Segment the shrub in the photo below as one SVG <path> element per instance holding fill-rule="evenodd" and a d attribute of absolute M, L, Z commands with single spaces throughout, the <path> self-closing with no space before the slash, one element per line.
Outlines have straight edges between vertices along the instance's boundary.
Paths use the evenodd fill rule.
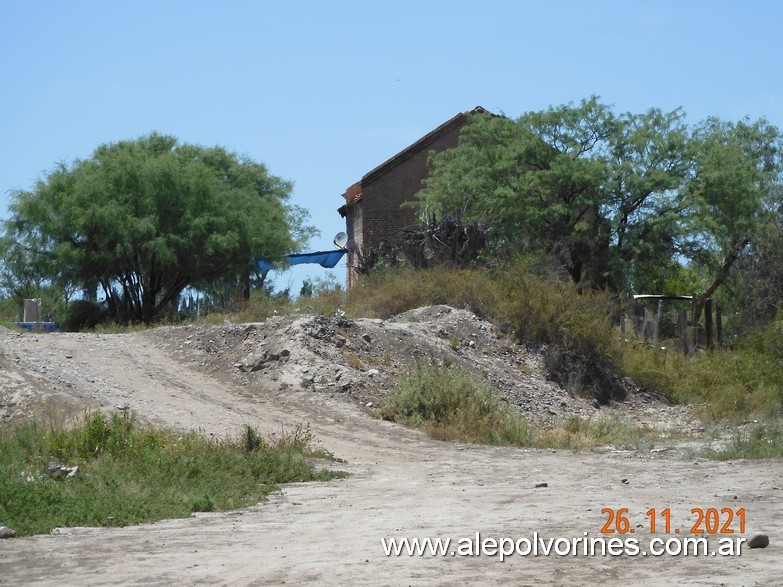
<path fill-rule="evenodd" d="M 424 429 L 435 438 L 445 440 L 457 440 L 489 444 L 512 445 L 527 445 L 531 442 L 530 429 L 525 421 L 496 398 L 487 383 L 476 380 L 457 366 L 439 366 L 435 364 L 426 366 L 418 365 L 401 380 L 395 392 L 381 403 L 381 418 Z"/>
<path fill-rule="evenodd" d="M 776 321 L 765 328 L 754 332 L 737 341 L 733 349 L 719 349 L 700 352 L 689 358 L 677 349 L 665 349 L 632 344 L 625 346 L 621 359 L 623 370 L 644 386 L 657 391 L 676 402 L 699 404 L 702 415 L 709 420 L 726 419 L 740 421 L 753 414 L 768 416 L 779 414 L 783 405 L 783 356 L 780 352 L 780 322 Z"/>
<path fill-rule="evenodd" d="M 84 300 L 76 300 L 69 305 L 67 312 L 66 318 L 63 323 L 63 330 L 71 332 L 77 332 L 94 328 L 99 324 L 103 323 L 107 318 L 107 311 L 105 307 L 97 303 Z"/>
<path fill-rule="evenodd" d="M 629 422 L 614 413 L 604 414 L 595 419 L 572 418 L 556 427 L 544 428 L 532 425 L 514 408 L 497 397 L 487 383 L 472 376 L 457 366 L 440 366 L 433 364 L 424 366 L 418 365 L 402 377 L 394 393 L 381 402 L 380 414 L 382 418 L 421 429 L 436 439 L 479 443 L 492 445 L 579 449 L 610 444 L 633 449 L 648 448 L 656 435 L 655 431 Z"/>

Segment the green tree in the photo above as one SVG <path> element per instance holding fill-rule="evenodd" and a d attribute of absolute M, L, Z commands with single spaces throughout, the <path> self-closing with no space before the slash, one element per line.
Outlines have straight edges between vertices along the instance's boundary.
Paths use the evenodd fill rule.
<path fill-rule="evenodd" d="M 419 209 L 423 217 L 455 217 L 462 225 L 473 222 L 489 226 L 488 245 L 497 253 L 512 253 L 517 251 L 561 248 L 566 250 L 563 260 L 575 280 L 579 280 L 585 255 L 592 245 L 598 246 L 598 225 L 592 221 L 597 218 L 598 195 L 594 187 L 600 182 L 603 167 L 582 155 L 591 149 L 598 134 L 601 112 L 591 112 L 592 118 L 581 125 L 566 129 L 558 125 L 557 117 L 574 116 L 572 112 L 551 111 L 523 117 L 516 122 L 506 118 L 477 114 L 463 131 L 458 147 L 431 156 L 432 172 L 419 196 Z"/>
<path fill-rule="evenodd" d="M 781 136 L 779 130 L 764 120 L 729 123 L 710 117 L 697 128 L 694 141 L 696 146 L 694 179 L 688 183 L 685 201 L 688 213 L 688 229 L 699 244 L 700 259 L 713 274 L 714 279 L 701 296 L 695 310 L 695 320 L 699 317 L 706 302 L 728 278 L 732 267 L 755 238 L 764 238 L 763 231 L 772 224 L 782 203 L 780 198 L 783 163 L 781 159 Z"/>
<path fill-rule="evenodd" d="M 742 326 L 757 327 L 771 322 L 783 310 L 783 199 L 779 199 L 778 211 L 774 214 L 771 222 L 755 229 L 751 241 L 746 250 L 732 268 L 727 284 L 733 290 L 732 303 L 727 309 L 742 317 Z"/>
<path fill-rule="evenodd" d="M 654 108 L 643 114 L 616 114 L 593 97 L 578 104 L 569 104 L 537 112 L 528 112 L 516 120 L 477 114 L 463 132 L 459 146 L 431 157 L 432 173 L 420 195 L 421 212 L 463 216 L 470 220 L 482 219 L 491 222 L 494 248 L 566 250 L 565 261 L 573 278 L 623 291 L 629 288 L 644 265 L 672 258 L 678 247 L 678 193 L 689 175 L 689 135 L 681 110 L 666 113 Z"/>
<path fill-rule="evenodd" d="M 301 248 L 311 229 L 301 223 L 304 211 L 288 204 L 291 184 L 269 174 L 265 166 L 217 147 L 209 148 L 179 143 L 174 137 L 154 133 L 138 139 L 99 146 L 89 159 L 60 164 L 31 190 L 13 193 L 10 220 L 5 223 L 6 237 L 24 245 L 37 265 L 50 268 L 48 278 L 87 287 L 98 286 L 105 296 L 111 320 L 152 322 L 189 286 L 198 287 L 221 279 L 239 281 L 247 275 L 252 261 L 259 258 L 276 258 Z"/>
<path fill-rule="evenodd" d="M 67 308 L 68 303 L 77 289 L 64 278 L 54 266 L 34 254 L 29 242 L 19 242 L 7 236 L 0 236 L 0 293 L 8 297 L 17 309 L 16 314 L 21 315 L 24 299 L 41 298 L 43 317 L 47 320 L 54 316 L 61 315 Z"/>

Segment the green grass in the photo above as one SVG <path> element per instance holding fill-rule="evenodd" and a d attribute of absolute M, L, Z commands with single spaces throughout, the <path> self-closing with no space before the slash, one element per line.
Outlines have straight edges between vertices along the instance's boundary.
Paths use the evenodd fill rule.
<path fill-rule="evenodd" d="M 326 456 L 323 451 L 314 453 L 310 448 L 312 437 L 306 426 L 269 439 L 260 438 L 250 426 L 242 436 L 234 439 L 214 439 L 195 432 L 183 433 L 157 428 L 140 428 L 129 414 L 107 416 L 97 412 L 87 415 L 76 427 L 32 423 L 4 424 L 0 430 L 0 520 L 21 536 L 48 532 L 55 527 L 76 526 L 128 525 L 168 518 L 184 517 L 198 511 L 215 511 L 241 508 L 260 502 L 281 483 L 329 479 L 344 476 L 341 472 L 317 470 L 307 459 Z M 53 461 L 81 468 L 74 478 L 55 480 L 47 475 L 47 464 Z"/>
<path fill-rule="evenodd" d="M 381 402 L 380 417 L 423 430 L 435 439 L 448 440 L 494 445 L 545 448 L 582 449 L 610 445 L 622 448 L 641 449 L 650 447 L 657 434 L 653 430 L 630 423 L 614 412 L 590 420 L 574 417 L 556 428 L 546 428 L 533 425 L 518 412 L 497 397 L 486 382 L 478 379 L 456 366 L 433 365 L 418 365 L 401 378 L 395 391 Z"/>
<path fill-rule="evenodd" d="M 745 432 L 737 433 L 727 447 L 719 450 L 709 450 L 705 454 L 708 458 L 716 460 L 753 459 L 783 458 L 783 425 L 778 421 L 757 424 Z"/>
<path fill-rule="evenodd" d="M 677 403 L 698 404 L 703 418 L 709 421 L 729 420 L 735 422 L 757 417 L 777 418 L 783 407 L 783 320 L 779 319 L 765 328 L 751 333 L 735 343 L 734 348 L 700 352 L 688 358 L 675 347 L 667 350 L 630 344 L 625 347 L 622 359 L 624 370 L 638 382 L 665 395 Z"/>

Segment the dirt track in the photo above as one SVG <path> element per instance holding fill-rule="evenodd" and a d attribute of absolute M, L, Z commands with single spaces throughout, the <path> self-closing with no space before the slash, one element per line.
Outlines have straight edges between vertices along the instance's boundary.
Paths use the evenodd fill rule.
<path fill-rule="evenodd" d="M 213 375 L 173 354 L 171 340 L 179 335 L 172 329 L 165 345 L 159 334 L 93 335 L 0 335 L 2 393 L 19 407 L 47 402 L 72 406 L 130 406 L 145 418 L 181 428 L 198 428 L 217 434 L 234 434 L 246 422 L 267 433 L 308 421 L 321 444 L 343 460 L 352 477 L 338 481 L 287 486 L 267 502 L 246 511 L 212 514 L 125 528 L 61 529 L 52 534 L 0 542 L 0 584 L 323 584 L 420 585 L 429 584 L 598 585 L 782 585 L 783 465 L 780 461 L 719 463 L 680 458 L 676 451 L 635 453 L 610 451 L 603 454 L 491 448 L 432 441 L 421 434 L 370 417 L 344 396 L 301 390 L 284 390 Z M 381 538 L 464 538 L 532 538 L 535 531 L 543 538 L 598 536 L 606 518 L 601 509 L 627 507 L 634 524 L 645 522 L 646 510 L 671 508 L 673 525 L 687 533 L 694 521 L 690 508 L 746 508 L 748 536 L 757 530 L 770 534 L 769 548 L 743 551 L 741 557 L 565 556 L 510 556 L 503 562 L 488 556 L 384 556 Z M 647 522 L 634 534 L 644 551 L 651 536 Z"/>

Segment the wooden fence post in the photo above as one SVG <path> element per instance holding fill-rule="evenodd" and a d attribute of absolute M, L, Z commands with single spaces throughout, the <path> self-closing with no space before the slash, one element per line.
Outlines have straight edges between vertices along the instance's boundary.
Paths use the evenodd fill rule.
<path fill-rule="evenodd" d="M 653 338 L 656 343 L 660 342 L 659 341 L 659 335 L 660 323 L 662 316 L 663 304 L 662 300 L 659 300 L 654 324 Z"/>
<path fill-rule="evenodd" d="M 716 316 L 717 341 L 718 346 L 722 346 L 723 342 L 722 331 L 722 309 L 720 303 L 716 302 L 715 306 Z"/>
<path fill-rule="evenodd" d="M 685 355 L 689 355 L 688 334 L 688 313 L 686 309 L 681 309 L 679 313 L 679 327 L 680 333 L 682 337 L 683 343 L 683 348 Z"/>
<path fill-rule="evenodd" d="M 691 312 L 691 317 L 690 321 L 692 326 L 695 327 L 697 326 L 696 322 L 697 318 L 695 313 L 697 305 L 697 296 L 695 292 L 692 297 Z"/>
<path fill-rule="evenodd" d="M 713 317 L 712 315 L 713 303 L 711 298 L 706 300 L 705 307 L 705 320 L 706 340 L 706 344 L 708 348 L 712 348 L 712 338 L 713 331 L 712 327 Z"/>

